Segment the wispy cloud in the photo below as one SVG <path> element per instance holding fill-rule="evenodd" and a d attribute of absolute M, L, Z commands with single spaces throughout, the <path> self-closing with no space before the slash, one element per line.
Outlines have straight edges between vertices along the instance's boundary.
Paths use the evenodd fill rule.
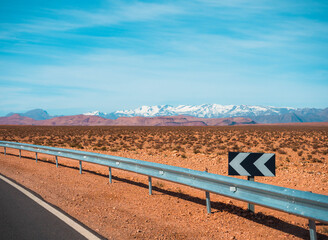
<path fill-rule="evenodd" d="M 184 10 L 179 7 L 172 4 L 162 4 L 138 2 L 123 3 L 107 6 L 106 8 L 86 10 L 64 9 L 46 9 L 47 15 L 43 17 L 35 17 L 23 22 L 25 23 L 4 24 L 3 27 L 8 31 L 3 37 L 8 36 L 9 32 L 19 33 L 23 32 L 28 33 L 45 33 L 62 31 L 63 32 L 79 28 L 98 26 L 109 26 L 127 22 L 135 22 L 150 21 L 165 17 L 172 15 L 182 14 Z"/>
<path fill-rule="evenodd" d="M 183 13 L 183 9 L 172 4 L 158 4 L 154 3 L 132 2 L 133 3 L 128 3 L 111 6 L 106 9 L 103 9 L 90 12 L 91 11 L 71 10 L 65 10 L 57 11 L 58 14 L 71 18 L 83 23 L 84 26 L 107 25 L 118 24 L 123 22 L 127 22 L 148 21 L 157 19 L 166 16 L 174 15 Z"/>

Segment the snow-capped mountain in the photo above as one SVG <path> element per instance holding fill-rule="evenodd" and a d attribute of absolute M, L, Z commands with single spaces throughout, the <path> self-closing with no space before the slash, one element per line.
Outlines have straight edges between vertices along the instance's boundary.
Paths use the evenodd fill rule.
<path fill-rule="evenodd" d="M 230 105 L 210 104 L 205 104 L 201 105 L 185 105 L 173 106 L 169 105 L 149 106 L 144 106 L 131 110 L 121 110 L 109 113 L 105 113 L 98 111 L 89 112 L 82 115 L 65 116 L 51 116 L 44 110 L 40 109 L 36 109 L 23 113 L 16 114 L 14 113 L 9 113 L 6 117 L 2 117 L 3 124 L 23 124 L 23 122 L 30 125 L 37 124 L 42 124 L 39 122 L 35 123 L 31 120 L 42 121 L 46 122 L 43 124 L 53 124 L 57 121 L 59 125 L 71 124 L 73 122 L 80 124 L 81 119 L 86 121 L 81 125 L 88 123 L 92 124 L 115 125 L 113 119 L 117 119 L 120 117 L 134 117 L 138 116 L 143 117 L 170 117 L 165 119 L 170 122 L 173 118 L 169 116 L 176 116 L 180 115 L 189 116 L 191 117 L 184 117 L 189 120 L 193 117 L 200 118 L 208 118 L 212 119 L 217 118 L 227 118 L 240 117 L 249 119 L 253 122 L 262 123 L 282 123 L 305 122 L 328 122 L 328 108 L 323 109 L 313 108 L 286 108 L 267 106 Z M 129 121 L 132 119 L 121 119 L 115 123 L 123 125 L 133 124 Z M 155 119 L 136 119 L 132 121 L 151 121 Z M 66 121 L 68 117 L 75 118 L 68 124 Z M 163 118 L 157 118 L 155 125 L 160 123 L 158 121 L 164 121 Z M 51 119 L 56 119 L 49 123 L 45 121 Z M 96 122 L 90 123 L 90 119 L 92 119 Z M 203 120 L 200 121 L 210 121 L 209 119 Z M 144 123 L 138 123 L 142 125 Z"/>
<path fill-rule="evenodd" d="M 94 111 L 92 112 L 88 112 L 83 114 L 83 115 L 90 116 L 99 116 L 105 118 L 107 118 L 108 113 L 107 115 L 107 113 L 103 113 L 99 111 Z"/>
<path fill-rule="evenodd" d="M 245 116 L 250 117 L 260 116 L 267 115 L 279 115 L 289 113 L 297 110 L 293 108 L 285 108 L 256 106 L 238 105 L 231 105 L 209 104 L 204 104 L 202 105 L 180 105 L 176 107 L 169 105 L 145 106 L 140 107 L 133 110 L 122 110 L 116 111 L 110 114 L 102 113 L 98 111 L 86 113 L 83 115 L 94 115 L 103 117 L 107 118 L 130 117 L 139 116 L 146 117 L 169 116 L 184 115 L 197 117 L 210 118 L 220 118 Z"/>

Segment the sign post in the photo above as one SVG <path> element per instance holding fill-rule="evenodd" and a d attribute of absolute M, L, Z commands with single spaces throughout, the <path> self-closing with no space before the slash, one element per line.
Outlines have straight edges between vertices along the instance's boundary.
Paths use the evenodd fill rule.
<path fill-rule="evenodd" d="M 251 153 L 233 152 L 229 152 L 228 157 L 228 175 L 247 176 L 247 180 L 254 181 L 254 176 L 275 176 L 275 154 L 271 153 Z M 248 202 L 248 210 L 254 213 L 254 205 Z"/>
<path fill-rule="evenodd" d="M 255 208 L 254 204 L 248 203 L 248 210 L 254 213 L 255 212 Z M 247 180 L 250 181 L 256 181 L 254 180 L 255 178 L 256 177 L 248 176 L 247 176 Z"/>

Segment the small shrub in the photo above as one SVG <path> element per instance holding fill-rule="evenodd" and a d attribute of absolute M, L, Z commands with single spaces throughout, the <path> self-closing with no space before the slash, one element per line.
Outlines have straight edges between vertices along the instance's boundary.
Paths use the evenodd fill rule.
<path fill-rule="evenodd" d="M 313 158 L 312 161 L 312 162 L 317 163 L 323 163 L 323 161 L 317 158 Z"/>
<path fill-rule="evenodd" d="M 282 149 L 279 149 L 278 152 L 280 154 L 287 154 L 287 152 Z"/>
<path fill-rule="evenodd" d="M 196 154 L 200 153 L 200 150 L 199 149 L 195 149 L 193 150 L 194 154 Z"/>

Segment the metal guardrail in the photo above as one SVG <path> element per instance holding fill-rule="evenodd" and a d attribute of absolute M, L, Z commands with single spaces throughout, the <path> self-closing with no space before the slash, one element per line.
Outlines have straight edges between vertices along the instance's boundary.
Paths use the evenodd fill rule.
<path fill-rule="evenodd" d="M 111 168 L 116 168 L 141 174 L 149 177 L 149 192 L 151 195 L 151 177 L 165 180 L 185 185 L 206 191 L 207 208 L 210 212 L 209 192 L 232 198 L 250 203 L 278 210 L 303 217 L 310 220 L 310 233 L 311 239 L 316 239 L 315 224 L 314 220 L 322 222 L 328 223 L 328 196 L 319 194 L 255 182 L 204 172 L 179 167 L 156 163 L 132 159 L 89 152 L 60 148 L 51 147 L 4 141 L 0 141 L 0 146 L 4 147 L 4 152 L 6 155 L 6 148 L 20 149 L 19 154 L 21 158 L 21 150 L 35 152 L 37 162 L 37 153 L 41 153 L 56 156 L 56 164 L 58 168 L 58 157 L 62 157 L 79 160 L 80 166 L 80 173 L 82 173 L 82 162 L 87 162 L 107 166 L 109 167 L 109 177 L 111 182 Z"/>

